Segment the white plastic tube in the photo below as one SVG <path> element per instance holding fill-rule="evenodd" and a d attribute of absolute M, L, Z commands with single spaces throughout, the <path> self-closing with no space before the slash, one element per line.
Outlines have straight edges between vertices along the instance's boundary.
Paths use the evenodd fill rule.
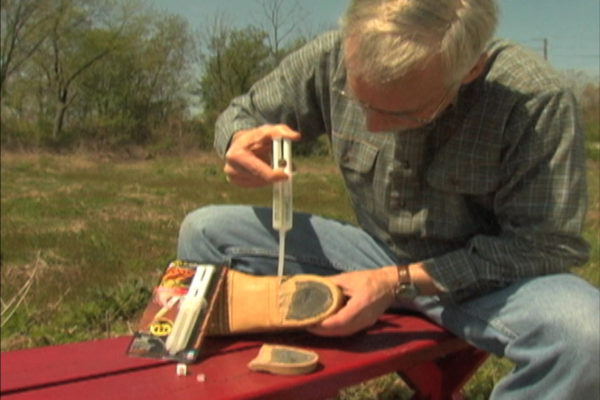
<path fill-rule="evenodd" d="M 283 277 L 285 253 L 285 238 L 286 232 L 292 228 L 293 211 L 292 200 L 292 158 L 291 141 L 288 139 L 277 138 L 273 140 L 273 169 L 283 168 L 284 172 L 288 175 L 288 179 L 284 181 L 276 182 L 273 187 L 273 228 L 279 232 L 278 276 Z"/>

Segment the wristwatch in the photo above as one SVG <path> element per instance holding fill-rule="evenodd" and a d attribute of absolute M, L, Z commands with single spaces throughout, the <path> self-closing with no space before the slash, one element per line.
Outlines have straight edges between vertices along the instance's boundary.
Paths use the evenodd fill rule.
<path fill-rule="evenodd" d="M 418 290 L 411 279 L 408 265 L 398 265 L 397 268 L 398 277 L 398 281 L 397 285 L 394 290 L 394 293 L 396 300 L 411 300 L 418 296 L 419 294 Z"/>

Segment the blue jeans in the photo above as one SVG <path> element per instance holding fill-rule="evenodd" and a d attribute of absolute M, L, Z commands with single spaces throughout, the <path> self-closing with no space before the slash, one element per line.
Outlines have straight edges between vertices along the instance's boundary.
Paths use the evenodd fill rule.
<path fill-rule="evenodd" d="M 600 296 L 598 290 L 583 280 L 571 274 L 557 274 L 522 280 L 505 288 L 460 304 L 444 302 L 437 297 L 420 297 L 410 306 L 475 346 L 496 355 L 506 357 L 514 362 L 515 369 L 495 387 L 491 398 L 512 400 L 563 399 L 600 399 L 600 337 Z M 277 274 L 278 233 L 271 228 L 271 209 L 245 206 L 211 206 L 191 212 L 182 223 L 178 246 L 178 257 L 182 259 L 224 264 L 245 272 L 270 275 Z M 325 275 L 361 269 L 370 269 L 407 262 L 399 259 L 383 244 L 355 226 L 309 214 L 295 213 L 292 230 L 287 233 L 285 274 L 307 273 Z"/>

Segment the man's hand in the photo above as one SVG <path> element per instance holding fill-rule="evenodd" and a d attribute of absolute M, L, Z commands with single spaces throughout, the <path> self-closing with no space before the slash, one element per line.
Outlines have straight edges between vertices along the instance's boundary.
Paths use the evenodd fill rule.
<path fill-rule="evenodd" d="M 373 270 L 364 270 L 345 273 L 329 277 L 333 282 L 339 286 L 348 298 L 347 304 L 335 314 L 308 330 L 315 334 L 323 336 L 348 336 L 373 325 L 382 313 L 394 303 L 394 288 L 397 282 L 397 276 L 396 267 L 392 266 Z"/>
<path fill-rule="evenodd" d="M 257 128 L 247 130 L 237 131 L 232 138 L 230 146 L 225 155 L 225 164 L 224 171 L 229 181 L 243 187 L 259 187 L 279 181 L 287 179 L 287 175 L 281 170 L 272 168 L 270 164 L 272 149 L 272 140 L 275 138 L 286 138 L 295 141 L 300 140 L 300 134 L 294 131 L 285 125 L 264 125 Z"/>

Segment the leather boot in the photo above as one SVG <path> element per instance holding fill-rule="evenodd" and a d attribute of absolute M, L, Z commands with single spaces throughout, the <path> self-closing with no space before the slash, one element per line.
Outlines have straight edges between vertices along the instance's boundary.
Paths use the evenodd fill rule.
<path fill-rule="evenodd" d="M 208 323 L 208 335 L 224 335 L 244 333 L 263 332 L 292 328 L 301 328 L 316 324 L 334 313 L 342 306 L 344 298 L 340 289 L 326 278 L 314 275 L 300 275 L 279 277 L 275 276 L 255 276 L 233 270 L 228 270 Z"/>

